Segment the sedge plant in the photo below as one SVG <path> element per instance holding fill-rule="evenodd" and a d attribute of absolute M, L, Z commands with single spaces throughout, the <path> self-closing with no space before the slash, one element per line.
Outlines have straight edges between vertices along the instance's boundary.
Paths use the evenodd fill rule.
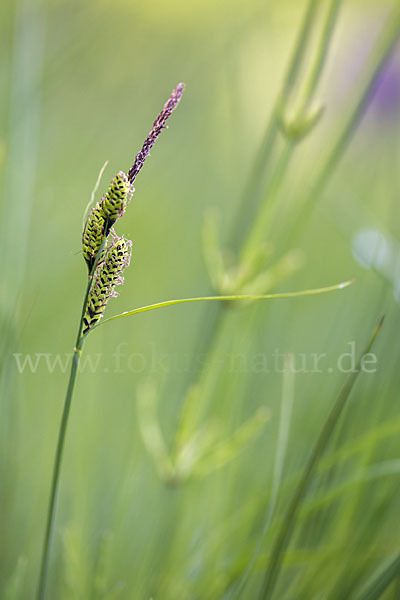
<path fill-rule="evenodd" d="M 349 285 L 349 281 L 325 287 L 291 292 L 268 294 L 230 294 L 176 299 L 160 302 L 126 311 L 120 314 L 102 320 L 107 305 L 111 298 L 117 295 L 116 288 L 122 284 L 124 270 L 129 266 L 132 252 L 132 242 L 117 234 L 114 227 L 125 212 L 134 192 L 134 183 L 152 147 L 162 131 L 166 126 L 166 122 L 180 102 L 184 87 L 181 82 L 173 91 L 154 123 L 152 128 L 128 173 L 120 171 L 113 178 L 105 195 L 89 209 L 83 228 L 82 241 L 82 254 L 88 270 L 88 278 L 81 311 L 64 406 L 61 418 L 52 476 L 37 595 L 37 600 L 43 600 L 46 596 L 48 581 L 52 539 L 56 515 L 57 499 L 64 445 L 78 368 L 85 340 L 99 326 L 124 317 L 174 305 L 198 302 L 245 302 L 257 300 L 280 299 L 319 294 L 341 289 Z"/>

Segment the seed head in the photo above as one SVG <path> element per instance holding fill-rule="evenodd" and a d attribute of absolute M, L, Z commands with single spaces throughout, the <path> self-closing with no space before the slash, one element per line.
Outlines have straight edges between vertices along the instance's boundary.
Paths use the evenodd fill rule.
<path fill-rule="evenodd" d="M 94 264 L 96 257 L 101 245 L 103 238 L 106 225 L 106 221 L 101 203 L 99 201 L 91 210 L 88 216 L 84 229 L 82 237 L 82 246 L 83 256 L 88 266 L 89 272 L 90 273 Z"/>
<path fill-rule="evenodd" d="M 122 216 L 125 210 L 128 201 L 131 188 L 126 174 L 121 171 L 112 179 L 108 191 L 102 199 L 101 204 L 103 209 L 104 215 L 108 221 L 106 235 L 108 235 L 109 230 L 116 220 Z"/>
<path fill-rule="evenodd" d="M 106 306 L 110 298 L 118 295 L 114 288 L 123 283 L 122 273 L 129 264 L 132 250 L 132 242 L 123 238 L 115 237 L 111 245 L 107 250 L 104 261 L 97 268 L 94 275 L 94 280 L 89 295 L 86 312 L 83 321 L 84 323 L 83 334 L 85 334 L 99 322 L 103 315 Z"/>
<path fill-rule="evenodd" d="M 154 122 L 153 126 L 127 175 L 121 171 L 114 177 L 105 196 L 90 210 L 84 229 L 82 239 L 83 255 L 88 267 L 90 274 L 102 243 L 109 235 L 112 226 L 124 213 L 127 205 L 134 190 L 133 183 L 137 175 L 142 168 L 145 160 L 159 135 L 166 126 L 166 122 L 177 106 L 181 98 L 184 86 L 181 82 L 172 92 L 163 109 Z M 99 263 L 99 269 L 104 259 L 103 255 Z"/>
<path fill-rule="evenodd" d="M 172 92 L 171 96 L 164 105 L 163 109 L 154 122 L 152 129 L 149 133 L 139 153 L 137 154 L 133 165 L 129 171 L 128 176 L 129 181 L 132 185 L 143 165 L 145 160 L 158 137 L 164 128 L 166 128 L 166 122 L 177 106 L 181 98 L 184 87 L 184 83 L 179 83 L 177 87 Z"/>
<path fill-rule="evenodd" d="M 131 194 L 132 188 L 125 173 L 120 171 L 112 180 L 106 194 L 91 210 L 88 216 L 84 229 L 82 239 L 83 255 L 88 267 L 90 273 L 94 264 L 97 254 L 101 246 L 103 239 L 107 237 L 113 224 L 123 215 Z"/>

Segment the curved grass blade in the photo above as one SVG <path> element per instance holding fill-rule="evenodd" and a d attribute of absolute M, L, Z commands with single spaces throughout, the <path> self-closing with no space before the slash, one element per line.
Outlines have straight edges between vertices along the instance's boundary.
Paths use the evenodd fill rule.
<path fill-rule="evenodd" d="M 270 497 L 267 505 L 262 532 L 255 550 L 248 563 L 241 581 L 235 594 L 235 598 L 240 598 L 249 580 L 250 575 L 260 557 L 260 553 L 267 534 L 273 519 L 277 504 L 282 481 L 284 465 L 288 444 L 294 396 L 294 378 L 295 374 L 292 363 L 292 357 L 286 355 L 284 364 L 281 403 L 277 443 L 276 448 L 273 475 Z"/>
<path fill-rule="evenodd" d="M 382 568 L 382 565 L 372 577 L 357 597 L 357 600 L 378 600 L 400 574 L 400 553 L 397 553 L 393 559 Z"/>
<path fill-rule="evenodd" d="M 208 301 L 241 301 L 264 300 L 291 298 L 321 294 L 343 289 L 354 283 L 351 281 L 346 281 L 341 283 L 330 286 L 292 292 L 288 292 L 260 295 L 238 295 L 212 296 L 188 298 L 174 299 L 161 302 L 141 307 L 115 315 L 104 320 L 91 330 L 92 331 L 99 326 L 114 320 L 157 309 L 179 304 Z"/>
<path fill-rule="evenodd" d="M 297 514 L 306 494 L 310 481 L 331 437 L 346 404 L 361 369 L 361 362 L 364 356 L 368 354 L 381 328 L 383 321 L 383 317 L 376 326 L 370 340 L 359 359 L 355 371 L 350 374 L 334 404 L 316 441 L 301 478 L 284 517 L 283 522 L 272 550 L 270 561 L 263 582 L 260 597 L 266 600 L 272 597 L 282 566 L 285 551 L 289 543 L 295 527 Z"/>

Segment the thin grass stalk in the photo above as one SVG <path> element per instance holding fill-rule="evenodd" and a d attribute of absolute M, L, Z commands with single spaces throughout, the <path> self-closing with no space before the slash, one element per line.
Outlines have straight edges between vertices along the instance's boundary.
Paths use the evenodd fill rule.
<path fill-rule="evenodd" d="M 267 125 L 264 135 L 253 162 L 242 196 L 240 206 L 235 219 L 230 238 L 230 247 L 234 250 L 238 250 L 243 242 L 248 232 L 248 228 L 253 220 L 260 198 L 262 184 L 266 176 L 268 164 L 278 136 L 279 130 L 278 115 L 280 107 L 287 102 L 296 84 L 316 17 L 319 2 L 315 0 L 310 0 L 290 59 L 287 71 L 272 114 Z"/>
<path fill-rule="evenodd" d="M 247 261 L 262 241 L 268 238 L 268 231 L 277 202 L 279 189 L 283 182 L 286 174 L 291 162 L 296 146 L 295 142 L 288 140 L 281 152 L 276 168 L 268 187 L 268 192 L 266 200 L 261 208 L 260 212 L 255 221 L 252 229 L 241 251 L 241 256 L 242 260 Z"/>
<path fill-rule="evenodd" d="M 297 513 L 302 503 L 315 470 L 330 440 L 360 372 L 362 360 L 370 351 L 381 328 L 383 321 L 383 317 L 376 326 L 370 340 L 359 359 L 355 370 L 348 378 L 329 414 L 324 424 L 310 455 L 309 459 L 301 477 L 300 481 L 284 517 L 282 525 L 272 549 L 269 565 L 263 581 L 260 597 L 266 600 L 272 598 L 281 570 L 285 551 L 289 543 L 294 530 Z"/>
<path fill-rule="evenodd" d="M 242 249 L 241 253 L 244 258 L 252 253 L 254 249 L 268 237 L 268 232 L 271 226 L 276 207 L 278 190 L 288 170 L 299 140 L 286 138 L 284 147 L 279 158 L 277 166 L 268 187 L 266 196 L 253 226 Z M 311 68 L 303 90 L 300 94 L 299 106 L 295 110 L 300 119 L 309 108 L 312 101 L 326 62 L 340 6 L 342 0 L 332 0 L 329 7 Z M 278 102 L 276 111 L 282 115 L 285 111 L 288 98 L 284 96 Z"/>
<path fill-rule="evenodd" d="M 248 582 L 262 548 L 263 543 L 268 532 L 275 512 L 282 480 L 283 470 L 288 444 L 291 420 L 294 395 L 294 380 L 295 376 L 292 357 L 285 357 L 283 379 L 280 416 L 272 483 L 270 495 L 265 515 L 262 533 L 256 548 L 252 556 L 236 592 L 235 597 L 240 598 Z"/>
<path fill-rule="evenodd" d="M 328 55 L 329 48 L 331 43 L 337 20 L 338 15 L 342 0 L 332 0 L 328 10 L 327 18 L 323 27 L 320 38 L 314 58 L 314 64 L 310 71 L 309 76 L 304 87 L 303 96 L 303 102 L 300 107 L 304 110 L 308 108 L 313 97 L 322 75 L 323 71 Z"/>
<path fill-rule="evenodd" d="M 37 596 L 37 600 L 44 600 L 47 586 L 49 562 L 52 537 L 54 526 L 60 475 L 64 446 L 72 399 L 76 380 L 76 377 L 85 336 L 82 336 L 83 320 L 86 310 L 90 291 L 92 287 L 94 279 L 94 274 L 106 241 L 105 236 L 98 252 L 89 277 L 84 298 L 73 355 L 70 373 L 63 411 L 60 423 L 56 452 L 54 461 L 49 503 L 48 507 L 45 534 L 42 553 Z"/>
<path fill-rule="evenodd" d="M 80 343 L 74 350 L 69 381 L 59 430 L 57 446 L 53 470 L 52 480 L 49 504 L 41 565 L 37 598 L 39 600 L 43 600 L 45 597 L 47 583 L 51 542 L 55 519 L 56 503 L 58 491 L 61 465 L 66 433 L 75 381 L 81 353 Z"/>
<path fill-rule="evenodd" d="M 379 600 L 391 585 L 395 582 L 394 594 L 392 595 L 393 600 L 397 600 L 399 597 L 400 588 L 399 584 L 400 572 L 400 553 L 397 553 L 383 569 L 381 566 L 376 574 L 375 572 L 371 579 L 360 593 L 360 594 L 356 596 L 356 600 Z"/>
<path fill-rule="evenodd" d="M 281 247 L 284 248 L 289 239 L 296 240 L 299 236 L 310 216 L 316 202 L 323 192 L 352 139 L 355 132 L 366 111 L 372 92 L 383 69 L 390 58 L 400 38 L 400 10 L 397 6 L 387 20 L 388 25 L 384 29 L 375 47 L 369 67 L 364 75 L 361 87 L 361 94 L 352 109 L 312 187 L 307 199 L 294 213 L 293 218 L 282 234 Z"/>

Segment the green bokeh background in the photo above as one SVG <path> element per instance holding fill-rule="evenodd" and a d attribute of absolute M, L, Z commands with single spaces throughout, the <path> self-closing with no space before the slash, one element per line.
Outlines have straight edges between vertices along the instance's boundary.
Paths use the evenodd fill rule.
<path fill-rule="evenodd" d="M 214 383 L 204 391 L 205 422 L 219 418 L 224 438 L 262 406 L 272 414 L 261 433 L 233 460 L 209 476 L 171 488 L 164 485 L 138 431 L 137 387 L 150 378 L 158 393 L 158 416 L 168 444 L 174 439 L 188 383 L 195 380 L 199 336 L 213 317 L 213 310 L 199 304 L 166 309 L 109 324 L 88 339 L 85 355 L 102 355 L 98 370 L 79 374 L 67 437 L 52 556 L 49 598 L 228 599 L 229 582 L 243 570 L 259 543 L 271 485 L 282 394 L 282 372 L 231 369 L 226 357 L 233 351 L 251 357 L 261 353 L 326 353 L 332 365 L 354 340 L 359 355 L 380 315 L 386 313 L 386 322 L 375 348 L 378 360 L 376 373 L 360 377 L 328 453 L 364 441 L 351 456 L 314 481 L 307 500 L 338 490 L 336 498 L 300 518 L 277 592 L 278 598 L 357 598 L 357 587 L 399 548 L 398 509 L 400 499 L 399 316 L 393 289 L 397 279 L 360 265 L 352 254 L 352 239 L 362 229 L 378 230 L 390 240 L 393 265 L 399 264 L 399 96 L 387 86 L 370 105 L 355 136 L 296 239 L 284 242 L 303 251 L 305 266 L 279 285 L 279 290 L 307 289 L 355 278 L 353 287 L 329 295 L 269 302 L 229 311 L 214 354 Z M 133 260 L 120 294 L 107 308 L 108 315 L 165 299 L 210 294 L 210 285 L 202 254 L 202 227 L 207 208 L 219 209 L 222 241 L 226 243 L 305 9 L 305 2 L 286 0 L 140 2 L 124 0 L 90 2 L 51 0 L 10 0 L 2 3 L 0 46 L 0 137 L 2 201 L 0 491 L 0 598 L 34 598 L 54 452 L 68 374 L 41 368 L 19 374 L 14 354 L 71 353 L 87 271 L 79 251 L 83 213 L 102 164 L 109 161 L 98 196 L 118 169 L 128 170 L 162 104 L 179 80 L 187 84 L 183 98 L 137 181 L 133 201 L 116 230 L 134 241 Z M 326 108 L 322 119 L 311 136 L 299 145 L 279 193 L 282 224 L 304 198 L 357 89 L 358 75 L 393 2 L 351 0 L 343 4 L 317 98 Z M 243 599 L 257 596 L 280 518 L 327 413 L 347 375 L 324 369 L 322 373 L 296 373 L 292 420 L 275 522 L 264 542 Z M 155 356 L 173 362 L 168 370 L 154 363 Z M 106 581 L 103 593 L 94 573 L 101 572 Z M 119 345 L 123 356 L 117 373 L 115 355 Z M 391 77 L 400 76 L 395 54 Z M 394 102 L 385 105 L 384 93 L 394 93 Z M 365 474 L 372 464 L 378 476 Z"/>

